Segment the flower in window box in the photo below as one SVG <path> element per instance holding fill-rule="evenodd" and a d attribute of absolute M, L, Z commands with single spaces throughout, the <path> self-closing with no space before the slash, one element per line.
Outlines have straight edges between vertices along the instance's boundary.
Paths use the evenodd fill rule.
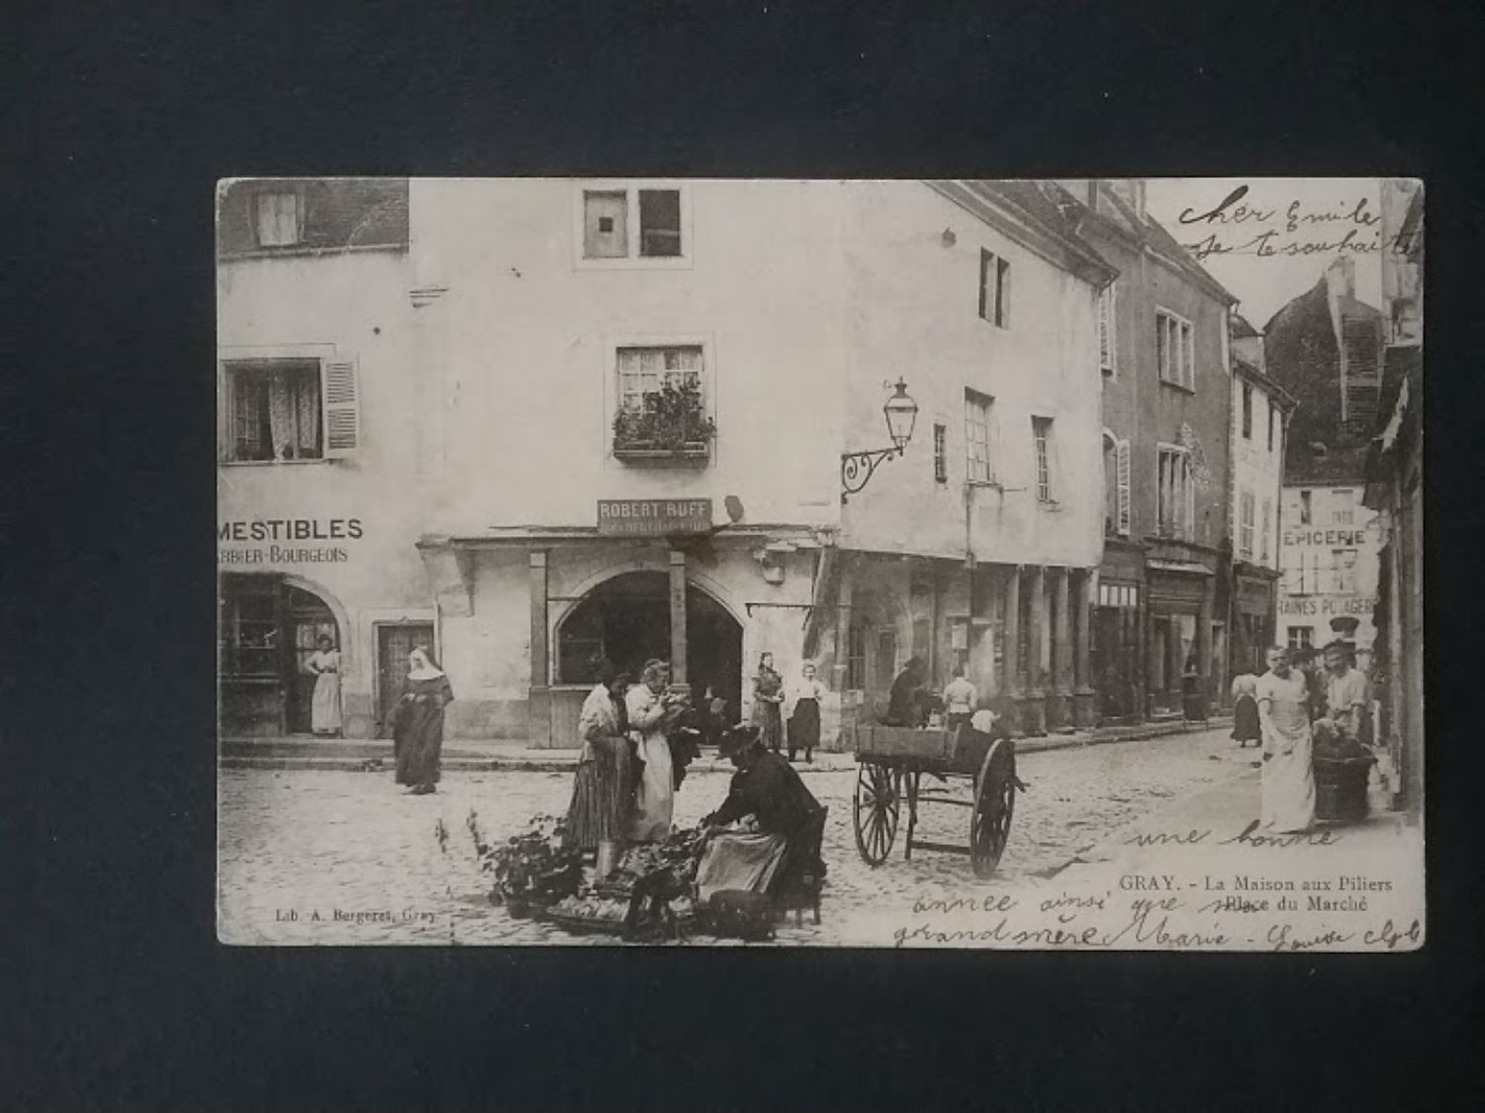
<path fill-rule="evenodd" d="M 645 392 L 640 409 L 623 409 L 615 417 L 613 428 L 615 451 L 656 451 L 676 454 L 703 453 L 716 432 L 714 421 L 706 414 L 699 384 L 691 381 L 667 383 L 656 390 Z"/>

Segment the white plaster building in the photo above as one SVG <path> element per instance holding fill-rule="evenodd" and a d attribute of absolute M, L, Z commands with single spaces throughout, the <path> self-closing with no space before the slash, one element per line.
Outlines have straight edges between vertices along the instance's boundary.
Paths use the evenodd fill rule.
<path fill-rule="evenodd" d="M 918 654 L 938 684 L 963 659 L 984 696 L 1010 706 L 1032 732 L 1091 719 L 1086 620 L 1103 534 L 1096 298 L 1115 273 L 1078 239 L 1037 187 L 1021 183 L 419 180 L 396 185 L 405 201 L 396 234 L 319 246 L 298 202 L 252 199 L 285 190 L 247 182 L 228 200 L 221 270 L 223 457 L 218 484 L 225 535 L 271 517 L 359 522 L 360 538 L 315 543 L 345 555 L 259 567 L 279 608 L 316 614 L 274 626 L 277 730 L 302 730 L 289 651 L 333 619 L 346 660 L 347 733 L 370 735 L 410 640 L 431 639 L 454 688 L 448 734 L 567 746 L 598 655 L 631 669 L 653 655 L 673 659 L 678 679 L 728 698 L 732 715 L 747 715 L 759 653 L 772 651 L 788 685 L 808 657 L 826 682 L 825 745 L 849 745 L 855 718 L 881 710 L 896 671 Z M 322 428 L 355 444 L 333 450 L 323 438 L 304 461 L 281 458 L 288 402 L 256 395 L 258 435 L 239 452 L 229 378 L 246 373 L 264 343 L 271 358 L 318 361 L 264 370 L 317 377 Z M 842 453 L 891 447 L 882 408 L 900 377 L 919 408 L 913 438 L 844 504 Z M 224 625 L 224 657 L 269 658 L 251 606 Z M 234 552 L 263 545 L 221 540 L 224 571 L 244 567 Z M 330 413 L 349 381 L 357 404 Z M 311 200 L 325 183 L 290 183 Z M 285 592 L 308 589 L 323 608 Z M 223 667 L 241 688 L 254 678 Z"/>

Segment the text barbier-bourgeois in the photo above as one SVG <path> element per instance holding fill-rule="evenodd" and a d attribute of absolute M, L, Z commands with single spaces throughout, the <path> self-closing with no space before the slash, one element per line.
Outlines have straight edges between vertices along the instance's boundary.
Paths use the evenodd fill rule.
<path fill-rule="evenodd" d="M 282 544 L 276 542 L 360 540 L 364 533 L 361 518 L 278 518 L 228 521 L 218 524 L 218 541 L 229 543 L 272 541 L 269 545 L 244 548 L 219 547 L 219 563 L 226 565 L 241 565 L 291 563 L 334 563 L 349 560 L 349 554 L 345 547 L 320 545 L 310 546 Z"/>

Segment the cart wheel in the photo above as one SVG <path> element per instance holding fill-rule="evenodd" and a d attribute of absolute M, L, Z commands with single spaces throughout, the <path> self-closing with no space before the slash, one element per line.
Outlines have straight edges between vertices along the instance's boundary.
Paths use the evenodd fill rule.
<path fill-rule="evenodd" d="M 970 846 L 973 871 L 977 877 L 986 878 L 993 874 L 998 865 L 1008 838 L 1014 807 L 1016 785 L 1014 751 L 1011 743 L 1003 738 L 994 744 L 985 759 L 976 782 L 976 796 L 971 816 Z"/>
<path fill-rule="evenodd" d="M 856 842 L 860 855 L 868 865 L 877 866 L 886 861 L 895 839 L 900 812 L 900 790 L 894 771 L 885 766 L 865 761 L 858 768 L 858 777 L 853 804 L 853 817 Z"/>

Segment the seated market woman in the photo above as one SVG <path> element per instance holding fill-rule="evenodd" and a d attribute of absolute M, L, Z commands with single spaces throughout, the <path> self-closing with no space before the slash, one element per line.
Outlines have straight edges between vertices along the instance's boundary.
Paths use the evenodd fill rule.
<path fill-rule="evenodd" d="M 715 893 L 725 891 L 769 892 L 794 860 L 795 865 L 808 865 L 824 872 L 820 862 L 797 863 L 798 855 L 806 849 L 800 841 L 822 809 L 796 771 L 780 756 L 764 749 L 758 726 L 740 724 L 727 732 L 719 747 L 719 756 L 729 757 L 737 768 L 724 803 L 702 822 L 710 837 L 696 874 L 699 901 L 706 902 Z"/>
<path fill-rule="evenodd" d="M 577 727 L 582 746 L 564 838 L 567 848 L 596 852 L 597 876 L 606 878 L 616 866 L 632 802 L 632 753 L 627 731 L 625 697 L 629 678 L 606 661 L 598 667 L 598 682 L 584 702 Z"/>

